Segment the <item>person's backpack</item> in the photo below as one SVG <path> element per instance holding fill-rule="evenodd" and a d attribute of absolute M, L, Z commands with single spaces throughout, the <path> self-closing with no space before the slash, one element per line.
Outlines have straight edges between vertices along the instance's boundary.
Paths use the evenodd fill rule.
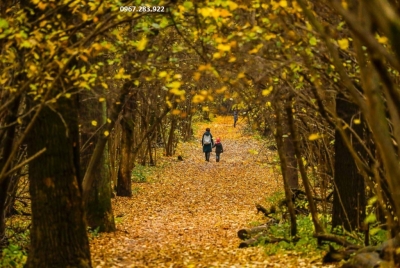
<path fill-rule="evenodd" d="M 203 138 L 203 145 L 207 145 L 211 144 L 211 135 L 204 135 Z"/>

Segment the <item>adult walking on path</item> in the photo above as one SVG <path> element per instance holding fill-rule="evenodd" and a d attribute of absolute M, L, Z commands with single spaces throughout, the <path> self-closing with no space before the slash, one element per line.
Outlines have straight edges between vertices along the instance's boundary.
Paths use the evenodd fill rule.
<path fill-rule="evenodd" d="M 205 160 L 208 161 L 209 161 L 210 157 L 210 153 L 212 152 L 212 148 L 214 145 L 214 143 L 212 135 L 210 132 L 210 128 L 206 128 L 206 132 L 203 134 L 202 139 L 203 152 L 205 153 Z"/>
<path fill-rule="evenodd" d="M 234 127 L 236 127 L 236 124 L 238 120 L 238 111 L 236 108 L 233 113 L 234 119 Z"/>

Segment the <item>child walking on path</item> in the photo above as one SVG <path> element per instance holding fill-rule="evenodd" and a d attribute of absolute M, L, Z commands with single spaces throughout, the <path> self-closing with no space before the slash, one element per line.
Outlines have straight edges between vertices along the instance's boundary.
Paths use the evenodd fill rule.
<path fill-rule="evenodd" d="M 213 147 L 217 148 L 216 149 L 216 162 L 219 162 L 220 158 L 220 154 L 223 153 L 223 147 L 220 141 L 220 138 L 218 138 L 217 137 L 216 142 Z"/>

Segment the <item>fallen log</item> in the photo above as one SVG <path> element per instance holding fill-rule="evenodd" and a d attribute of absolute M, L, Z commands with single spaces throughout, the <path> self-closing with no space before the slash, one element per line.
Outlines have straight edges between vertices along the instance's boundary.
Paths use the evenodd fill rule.
<path fill-rule="evenodd" d="M 333 242 L 340 245 L 347 247 L 360 248 L 362 247 L 355 245 L 354 244 L 339 236 L 330 234 L 328 233 L 316 233 L 312 236 L 321 240 Z"/>
<path fill-rule="evenodd" d="M 244 241 L 239 244 L 239 248 L 245 248 L 257 245 L 260 241 L 262 238 L 263 234 L 262 233 L 257 235 L 256 236 Z"/>
<path fill-rule="evenodd" d="M 342 267 L 343 268 L 365 268 L 386 267 L 393 267 L 388 265 L 391 263 L 382 260 L 377 252 L 369 252 L 367 253 L 361 253 L 356 255 L 352 258 L 351 258 L 349 262 L 345 263 Z"/>
<path fill-rule="evenodd" d="M 245 240 L 250 238 L 255 235 L 261 232 L 268 230 L 268 227 L 264 225 L 259 226 L 248 229 L 242 229 L 238 231 L 238 236 L 241 240 Z"/>
<path fill-rule="evenodd" d="M 249 239 L 244 241 L 239 244 L 239 248 L 244 248 L 254 246 L 261 242 L 261 241 L 265 243 L 276 243 L 284 241 L 288 243 L 292 242 L 296 242 L 300 239 L 299 238 L 295 238 L 291 240 L 285 239 L 287 238 L 282 238 L 268 237 L 263 234 L 264 233 L 259 233 L 259 234 Z"/>
<path fill-rule="evenodd" d="M 382 243 L 381 245 L 364 247 L 354 252 L 355 247 L 349 248 L 339 251 L 330 246 L 329 252 L 325 255 L 323 259 L 323 263 L 334 262 L 338 262 L 349 259 L 342 267 L 345 268 L 364 268 L 387 267 L 400 267 L 400 235 L 398 234 L 397 236 Z M 336 236 L 328 236 L 329 240 L 333 242 L 338 242 Z M 336 237 L 336 238 L 332 239 L 332 237 Z"/>

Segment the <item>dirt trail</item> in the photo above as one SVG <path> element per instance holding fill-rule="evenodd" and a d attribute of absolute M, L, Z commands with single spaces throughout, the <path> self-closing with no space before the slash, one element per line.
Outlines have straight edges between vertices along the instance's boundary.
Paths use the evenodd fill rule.
<path fill-rule="evenodd" d="M 177 152 L 183 156 L 184 161 L 175 161 L 176 157 L 169 159 L 170 163 L 153 177 L 150 183 L 135 184 L 136 193 L 133 198 L 118 198 L 114 201 L 115 215 L 124 216 L 117 218 L 117 232 L 113 234 L 102 234 L 91 241 L 94 267 L 276 267 L 278 261 L 277 257 L 266 257 L 261 248 L 237 249 L 240 240 L 236 237 L 239 228 L 248 227 L 250 223 L 263 221 L 263 217 L 255 213 L 255 203 L 265 203 L 265 197 L 281 187 L 279 177 L 263 164 L 268 160 L 271 161 L 273 153 L 267 151 L 260 142 L 244 134 L 242 126 L 233 129 L 231 117 L 218 117 L 210 124 L 200 124 L 196 136 L 199 140 L 206 127 L 210 127 L 214 138 L 221 137 L 225 150 L 219 163 L 215 163 L 215 154 L 211 154 L 211 161 L 205 163 L 200 141 L 181 144 Z M 279 267 L 289 267 L 284 265 Z"/>

